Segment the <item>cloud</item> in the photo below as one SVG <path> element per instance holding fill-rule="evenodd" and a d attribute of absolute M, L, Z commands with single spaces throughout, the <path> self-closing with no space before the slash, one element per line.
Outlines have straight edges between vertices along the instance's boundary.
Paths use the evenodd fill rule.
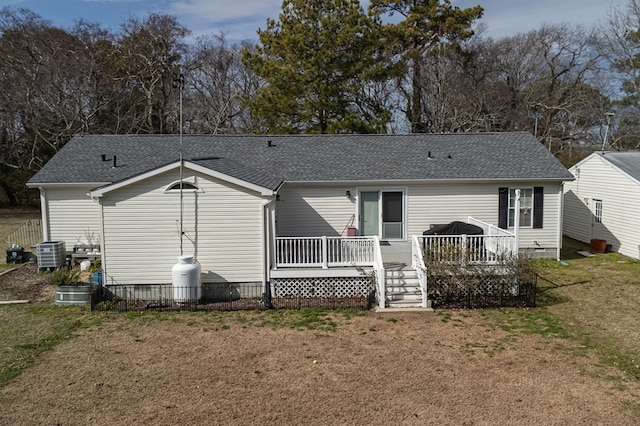
<path fill-rule="evenodd" d="M 267 17 L 277 18 L 279 12 L 282 4 L 280 0 L 243 0 L 240 6 L 237 2 L 226 0 L 185 0 L 171 2 L 169 8 L 171 13 L 191 19 L 214 23 L 221 23 L 254 20 L 260 20 L 266 22 Z"/>

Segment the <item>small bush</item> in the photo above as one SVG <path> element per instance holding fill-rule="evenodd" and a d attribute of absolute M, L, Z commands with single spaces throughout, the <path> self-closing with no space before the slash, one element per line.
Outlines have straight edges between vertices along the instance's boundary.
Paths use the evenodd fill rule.
<path fill-rule="evenodd" d="M 61 268 L 55 270 L 51 273 L 50 280 L 52 285 L 57 286 L 72 286 L 84 284 L 80 280 L 80 270 L 76 268 L 73 269 Z"/>

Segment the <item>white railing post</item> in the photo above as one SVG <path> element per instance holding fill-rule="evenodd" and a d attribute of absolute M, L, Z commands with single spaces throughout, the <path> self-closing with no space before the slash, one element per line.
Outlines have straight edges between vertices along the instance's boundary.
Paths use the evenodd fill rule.
<path fill-rule="evenodd" d="M 324 269 L 328 269 L 328 244 L 327 237 L 323 236 L 321 240 L 321 255 L 322 259 L 321 260 L 322 268 Z"/>
<path fill-rule="evenodd" d="M 385 294 L 385 270 L 380 247 L 380 242 L 378 236 L 373 236 L 374 264 L 374 269 L 378 285 L 378 302 L 381 309 L 385 308 L 386 295 Z"/>
<path fill-rule="evenodd" d="M 514 224 L 514 233 L 515 237 L 514 242 L 514 254 L 517 256 L 519 249 L 519 235 L 520 217 L 521 195 L 521 190 L 516 188 L 515 193 L 515 201 Z"/>
<path fill-rule="evenodd" d="M 463 265 L 468 263 L 469 258 L 468 260 L 467 256 L 468 254 L 468 246 L 467 248 L 468 241 L 467 236 L 468 235 L 464 234 L 461 237 L 462 248 L 461 255 L 461 261 Z"/>
<path fill-rule="evenodd" d="M 428 307 L 427 292 L 427 281 L 426 266 L 424 262 L 424 254 L 420 246 L 418 237 L 414 235 L 412 238 L 412 268 L 417 272 L 420 288 L 422 298 L 421 303 L 421 307 L 426 308 Z"/>

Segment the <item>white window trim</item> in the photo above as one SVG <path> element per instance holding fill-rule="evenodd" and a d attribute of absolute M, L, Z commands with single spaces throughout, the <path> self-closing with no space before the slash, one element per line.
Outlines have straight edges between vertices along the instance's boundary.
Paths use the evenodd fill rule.
<path fill-rule="evenodd" d="M 165 194 L 179 194 L 181 191 L 179 187 L 180 182 L 181 181 L 177 180 L 167 185 L 164 191 Z M 183 180 L 183 184 L 192 186 L 196 188 L 183 188 L 181 193 L 203 193 L 204 191 L 194 182 Z M 172 187 L 178 186 L 176 189 Z"/>
<path fill-rule="evenodd" d="M 533 228 L 534 220 L 533 216 L 534 212 L 534 187 L 519 187 L 515 188 L 509 187 L 508 201 L 507 218 L 507 224 L 509 229 L 514 228 L 511 212 L 514 211 L 515 216 L 515 206 L 512 206 L 511 192 L 517 189 L 521 189 L 521 202 L 522 200 L 522 191 L 529 190 L 530 192 L 531 205 L 528 207 L 529 211 L 527 215 L 529 217 L 530 225 L 523 225 L 521 220 L 520 223 L 520 228 Z M 521 210 L 523 210 L 522 203 L 521 205 Z"/>

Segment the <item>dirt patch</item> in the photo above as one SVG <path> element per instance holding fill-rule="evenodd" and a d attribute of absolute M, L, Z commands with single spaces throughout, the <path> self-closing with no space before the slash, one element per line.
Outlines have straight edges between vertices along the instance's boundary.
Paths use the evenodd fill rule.
<path fill-rule="evenodd" d="M 15 268 L 0 274 L 0 301 L 28 300 L 33 302 L 38 301 L 53 300 L 54 296 L 54 288 L 50 283 L 48 274 L 38 274 L 38 267 L 36 263 L 28 263 L 15 266 Z"/>
<path fill-rule="evenodd" d="M 272 327 L 273 312 L 191 313 L 132 316 L 110 315 L 99 328 L 84 331 L 80 337 L 67 341 L 40 357 L 37 363 L 0 390 L 0 406 L 11 408 L 0 412 L 1 424 L 351 424 L 385 425 L 462 424 L 470 425 L 499 424 L 637 424 L 640 389 L 637 382 L 622 378 L 619 371 L 599 365 L 587 354 L 576 355 L 577 348 L 565 340 L 518 334 L 491 327 L 479 312 L 427 313 L 369 314 L 350 318 L 330 313 L 336 331 L 308 330 Z"/>

